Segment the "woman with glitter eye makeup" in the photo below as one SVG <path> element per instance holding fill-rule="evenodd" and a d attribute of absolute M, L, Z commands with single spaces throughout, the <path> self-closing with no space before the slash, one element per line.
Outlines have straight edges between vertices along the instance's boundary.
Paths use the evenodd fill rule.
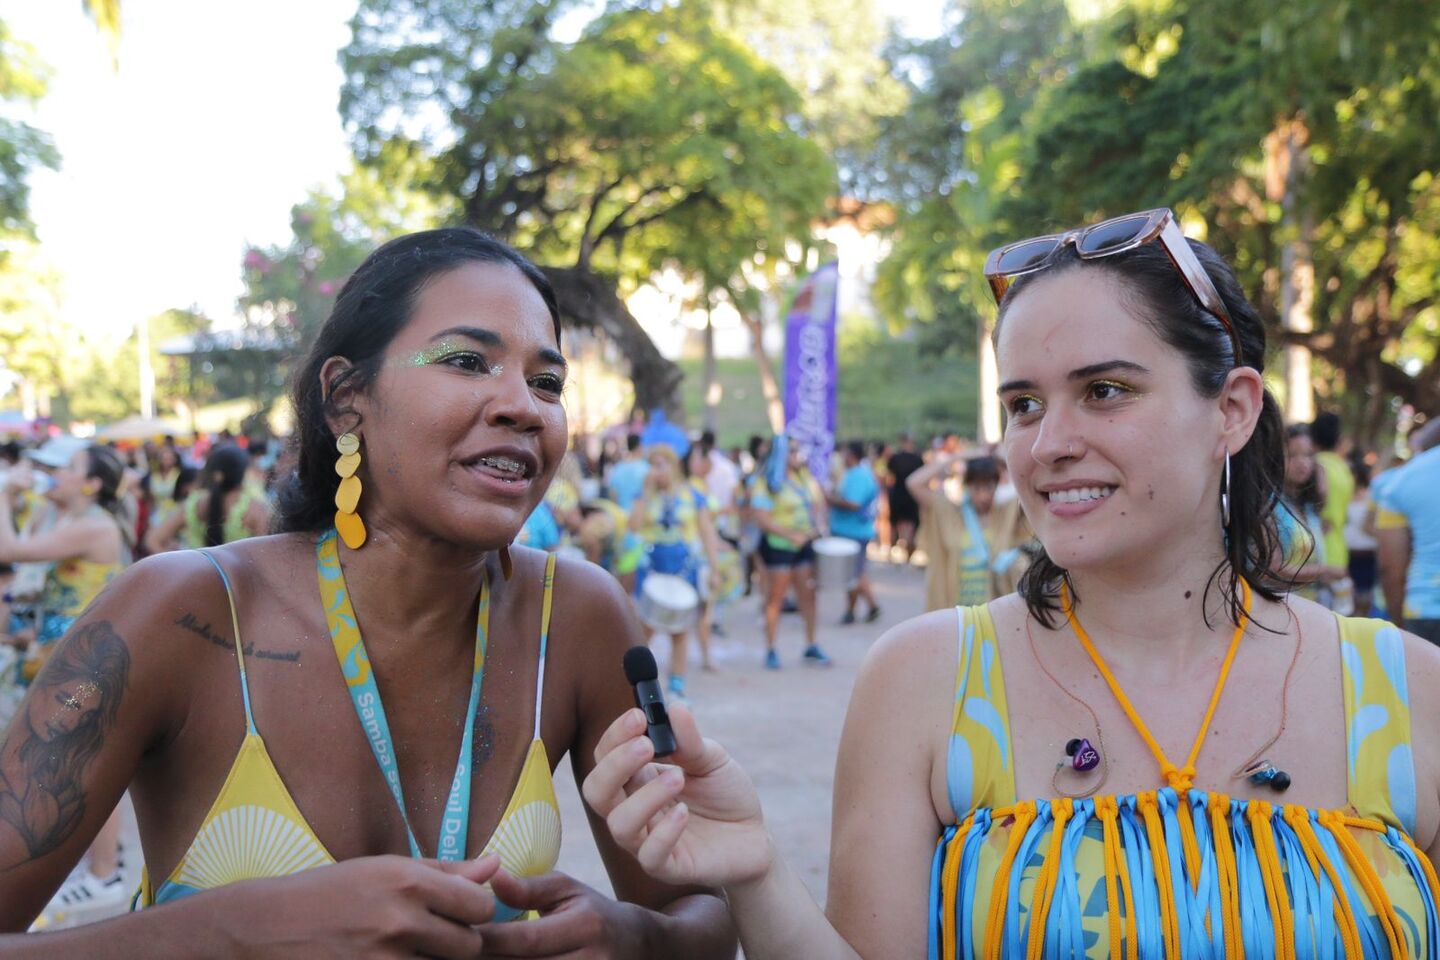
<path fill-rule="evenodd" d="M 115 580 L 56 647 L 57 669 L 43 671 L 0 748 L 0 922 L 0 956 L 215 957 L 731 957 L 736 939 L 722 903 L 704 888 L 654 881 L 617 846 L 597 818 L 590 822 L 616 894 L 613 899 L 557 871 L 561 824 L 551 771 L 568 753 L 578 781 L 589 773 L 602 731 L 633 699 L 620 667 L 624 651 L 643 640 L 630 603 L 613 578 L 597 567 L 512 544 L 568 445 L 558 307 L 546 277 L 517 252 L 477 231 L 458 227 L 400 237 L 375 251 L 347 282 L 294 379 L 298 468 L 282 490 L 277 535 L 149 558 Z M 50 935 L 24 932 L 127 787 L 136 803 L 146 870 L 131 916 Z"/>
<path fill-rule="evenodd" d="M 1385 622 L 1338 616 L 1300 595 L 1280 576 L 1276 512 L 1284 481 L 1284 422 L 1263 381 L 1264 326 L 1227 265 L 1211 248 L 1183 237 L 1169 210 L 1155 210 L 1008 245 L 992 253 L 986 272 L 1000 305 L 995 348 L 1008 423 L 1001 447 L 1025 514 L 1043 549 L 1010 596 L 926 614 L 891 629 L 875 643 L 854 687 L 837 762 L 827 907 L 823 913 L 775 850 L 751 781 L 719 744 L 703 739 L 686 708 L 670 711 L 680 749 L 658 765 L 644 747 L 644 718 L 631 709 L 612 724 L 583 792 L 623 846 L 658 879 L 721 885 L 750 960 L 1026 958 L 1432 957 L 1440 946 L 1440 739 L 1420 735 L 1440 725 L 1440 649 Z"/>

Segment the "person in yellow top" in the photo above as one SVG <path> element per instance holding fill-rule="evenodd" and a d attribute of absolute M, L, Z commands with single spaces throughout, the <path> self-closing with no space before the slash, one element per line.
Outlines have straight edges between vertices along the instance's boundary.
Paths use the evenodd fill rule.
<path fill-rule="evenodd" d="M 1323 479 L 1321 489 L 1324 499 L 1318 511 L 1324 530 L 1315 532 L 1324 540 L 1324 553 L 1327 563 L 1348 571 L 1349 554 L 1345 539 L 1345 529 L 1349 505 L 1354 497 L 1355 483 L 1353 472 L 1345 459 L 1337 452 L 1341 442 L 1341 424 L 1339 416 L 1331 412 L 1323 412 L 1318 414 L 1310 425 L 1309 433 L 1314 449 L 1314 462 Z"/>
<path fill-rule="evenodd" d="M 709 630 L 707 597 L 714 593 L 718 571 L 718 539 L 705 493 L 692 486 L 682 470 L 680 458 L 673 448 L 661 442 L 647 451 L 649 469 L 645 475 L 642 492 L 631 507 L 629 529 L 643 544 L 644 556 L 637 574 L 637 593 L 643 594 L 648 574 L 663 574 L 683 578 L 694 590 L 698 616 L 695 626 L 704 659 L 708 662 Z M 686 692 L 688 630 L 670 630 L 671 650 L 668 687 L 671 693 L 682 697 Z"/>
<path fill-rule="evenodd" d="M 824 532 L 824 494 L 809 469 L 799 448 L 791 445 L 785 435 L 775 437 L 764 470 L 752 483 L 749 506 L 754 521 L 762 533 L 759 553 L 768 571 L 765 598 L 766 669 L 777 670 L 781 665 L 776 645 L 778 627 L 784 601 L 792 586 L 804 624 L 806 643 L 802 662 L 823 666 L 832 665 L 829 657 L 818 644 L 816 636 L 816 587 L 814 579 L 815 554 L 813 544 Z"/>
<path fill-rule="evenodd" d="M 114 514 L 124 467 L 109 449 L 74 438 L 58 436 L 27 455 L 50 476 L 50 483 L 46 498 L 56 506 L 55 521 L 40 532 L 24 537 L 16 532 L 10 515 L 9 496 L 0 497 L 0 563 L 43 562 L 50 564 L 40 601 L 41 614 L 26 657 L 25 673 L 27 681 L 36 675 L 51 649 L 79 615 L 130 560 L 133 546 L 127 540 L 127 529 Z M 16 483 L 29 479 L 21 473 L 7 482 Z"/>
<path fill-rule="evenodd" d="M 24 648 L 19 680 L 32 688 L 26 700 L 33 701 L 47 686 L 42 669 L 53 656 L 63 636 L 130 561 L 134 545 L 129 542 L 129 526 L 118 517 L 118 497 L 124 474 L 123 465 L 110 449 L 78 438 L 55 437 L 27 455 L 49 477 L 50 483 L 46 497 L 55 507 L 55 522 L 28 536 L 17 535 L 12 527 L 8 496 L 0 496 L 0 562 L 42 562 L 50 564 L 37 605 L 36 624 L 31 635 L 15 637 Z M 120 816 L 100 817 L 89 846 L 88 867 L 70 880 L 60 899 L 95 906 L 123 904 L 125 894 L 119 861 Z M 54 809 L 56 816 L 67 817 L 55 829 L 74 828 L 77 812 L 61 798 Z M 0 823 L 6 819 L 4 794 L 0 792 Z M 23 825 L 33 824 L 37 810 L 29 810 Z M 24 797 L 31 800 L 33 791 L 26 789 Z M 31 802 L 44 803 L 37 795 Z M 15 482 L 29 479 L 18 475 Z"/>
<path fill-rule="evenodd" d="M 996 493 L 1000 478 L 999 464 L 992 457 L 980 456 L 967 459 L 962 451 L 952 455 L 938 454 L 933 461 L 910 475 L 905 483 L 922 511 L 916 542 L 926 553 L 926 610 L 934 610 L 983 603 L 1013 591 L 1029 562 L 1024 549 L 1032 538 L 1018 500 L 996 504 Z M 944 476 L 958 467 L 963 475 L 963 499 L 956 505 L 944 492 Z"/>
<path fill-rule="evenodd" d="M 750 960 L 873 960 L 1205 958 L 1434 957 L 1440 946 L 1440 751 L 1431 732 L 1440 727 L 1440 649 L 1385 622 L 1347 618 L 1291 594 L 1272 575 L 1284 427 L 1279 407 L 1264 385 L 1265 325 L 1229 266 L 1211 248 L 1185 238 L 1167 209 L 1012 243 L 991 254 L 986 272 L 999 302 L 995 349 L 1009 473 L 1042 549 L 1015 592 L 982 605 L 924 613 L 878 638 L 856 680 L 837 760 L 827 902 L 822 912 L 767 830 L 759 796 L 741 766 L 679 706 L 669 713 L 680 749 L 659 763 L 645 746 L 643 715 L 632 707 L 614 721 L 583 793 L 623 846 L 658 879 L 722 885 Z"/>
<path fill-rule="evenodd" d="M 147 528 L 153 528 L 163 523 L 171 513 L 180 508 L 185 499 L 185 489 L 184 477 L 187 472 L 193 475 L 193 470 L 183 464 L 179 450 L 169 442 L 156 448 L 146 445 L 149 469 L 142 481 L 142 491 L 148 502 Z"/>
<path fill-rule="evenodd" d="M 634 698 L 621 667 L 624 652 L 642 639 L 631 605 L 611 576 L 593 566 L 510 544 L 545 491 L 567 444 L 558 304 L 545 276 L 515 250 L 472 228 L 450 228 L 401 236 L 376 250 L 345 284 L 294 376 L 297 470 L 283 482 L 279 534 L 146 558 L 119 576 L 74 625 L 32 687 L 24 714 L 0 742 L 0 931 L 22 935 L 128 787 L 139 822 L 147 881 L 137 913 L 11 945 L 46 957 L 439 957 L 580 955 L 721 960 L 737 947 L 723 904 L 704 888 L 654 882 L 593 822 L 615 897 L 556 872 L 560 823 L 551 773 L 568 756 L 579 778 L 589 773 L 604 726 Z"/>
<path fill-rule="evenodd" d="M 248 481 L 250 458 L 246 451 L 233 444 L 222 444 L 212 450 L 199 477 L 205 484 L 205 490 L 192 493 L 179 508 L 147 532 L 145 542 L 149 552 L 154 553 L 186 547 L 216 546 L 267 533 L 271 522 L 270 505 L 263 491 Z"/>

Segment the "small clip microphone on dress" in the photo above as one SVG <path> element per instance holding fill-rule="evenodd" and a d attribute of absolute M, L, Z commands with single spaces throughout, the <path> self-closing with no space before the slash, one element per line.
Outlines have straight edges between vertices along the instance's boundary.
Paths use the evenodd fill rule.
<path fill-rule="evenodd" d="M 654 747 L 654 756 L 660 759 L 675 752 L 677 745 L 665 705 L 655 660 L 650 650 L 644 646 L 634 646 L 625 653 L 623 661 L 624 670 L 627 680 L 633 686 L 636 704 L 644 713 L 647 726 L 646 733 Z"/>

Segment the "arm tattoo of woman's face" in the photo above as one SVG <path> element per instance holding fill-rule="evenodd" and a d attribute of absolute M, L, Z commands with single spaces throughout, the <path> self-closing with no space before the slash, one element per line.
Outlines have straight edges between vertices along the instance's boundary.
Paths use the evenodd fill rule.
<path fill-rule="evenodd" d="M 85 771 L 103 747 L 105 738 L 112 730 L 128 680 L 131 656 L 124 641 L 107 620 L 82 625 L 61 640 L 19 709 L 0 748 L 0 830 L 7 826 L 19 835 L 29 854 L 20 862 L 8 857 L 0 865 L 0 871 L 43 856 L 63 845 L 82 821 L 86 812 Z"/>

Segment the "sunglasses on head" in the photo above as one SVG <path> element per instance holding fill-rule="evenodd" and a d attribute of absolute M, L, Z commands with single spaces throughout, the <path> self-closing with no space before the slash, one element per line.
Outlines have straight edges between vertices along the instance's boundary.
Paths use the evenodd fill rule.
<path fill-rule="evenodd" d="M 1171 210 L 1162 208 L 1118 217 L 1058 234 L 1025 239 L 993 250 L 987 258 L 984 272 L 998 305 L 1015 279 L 1044 269 L 1050 256 L 1066 244 L 1073 245 L 1081 259 L 1095 259 L 1126 252 L 1158 239 L 1187 286 L 1202 308 L 1220 320 L 1231 340 L 1234 358 L 1238 364 L 1241 356 L 1239 338 L 1233 322 L 1217 290 L 1183 235 Z"/>

